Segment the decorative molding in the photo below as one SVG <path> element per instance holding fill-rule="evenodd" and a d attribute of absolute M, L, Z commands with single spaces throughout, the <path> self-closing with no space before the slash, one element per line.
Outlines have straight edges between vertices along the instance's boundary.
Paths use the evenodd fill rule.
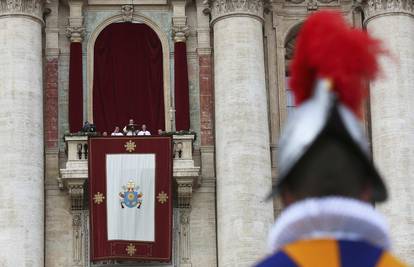
<path fill-rule="evenodd" d="M 185 209 L 180 209 L 180 237 L 179 241 L 180 255 L 180 261 L 179 259 L 180 265 L 178 266 L 186 267 L 190 267 L 192 266 L 191 261 L 190 232 L 190 216 L 191 210 L 188 208 L 183 208 Z"/>
<path fill-rule="evenodd" d="M 121 10 L 122 18 L 124 22 L 132 22 L 133 20 L 134 6 L 132 5 L 123 5 L 122 7 L 121 5 Z"/>
<path fill-rule="evenodd" d="M 82 42 L 85 35 L 84 19 L 83 14 L 83 4 L 84 6 L 83 0 L 68 0 L 69 10 L 68 25 L 66 31 L 66 36 L 71 39 L 69 40 L 72 42 Z"/>
<path fill-rule="evenodd" d="M 172 28 L 172 30 L 174 38 L 174 42 L 186 42 L 187 37 L 189 36 L 190 30 L 188 26 L 184 24 L 185 25 L 174 25 Z"/>
<path fill-rule="evenodd" d="M 75 266 L 77 266 L 81 265 L 82 261 L 83 249 L 83 243 L 82 222 L 82 212 L 80 211 L 75 211 L 77 212 L 73 212 L 72 217 L 73 237 L 73 261 Z"/>
<path fill-rule="evenodd" d="M 181 179 L 176 179 L 177 187 L 177 204 L 178 208 L 185 209 L 190 209 L 191 207 L 191 203 L 193 187 L 193 179 L 191 178 L 179 178 Z"/>
<path fill-rule="evenodd" d="M 174 42 L 185 42 L 190 33 L 190 30 L 187 23 L 186 8 L 186 1 L 182 1 L 181 0 L 177 1 L 172 1 L 173 14 L 172 21 L 172 31 L 174 39 Z"/>
<path fill-rule="evenodd" d="M 323 6 L 326 7 L 335 7 L 340 6 L 339 0 L 286 0 L 286 4 L 283 6 L 290 7 L 296 6 L 305 7 L 309 11 L 313 11 L 318 9 Z"/>
<path fill-rule="evenodd" d="M 84 209 L 83 205 L 84 201 L 84 188 L 83 183 L 84 185 L 84 180 L 80 181 L 76 181 L 72 182 L 73 181 L 68 181 L 67 186 L 69 194 L 71 201 L 71 210 L 74 211 L 82 210 Z"/>
<path fill-rule="evenodd" d="M 211 13 L 212 17 L 211 23 L 214 24 L 216 20 L 228 16 L 240 15 L 245 16 L 252 16 L 259 19 L 261 21 L 263 21 L 263 15 L 264 5 L 267 4 L 266 0 L 207 0 L 210 6 Z"/>
<path fill-rule="evenodd" d="M 374 17 L 381 15 L 387 15 L 395 13 L 401 13 L 414 16 L 414 6 L 413 0 L 367 0 L 362 3 L 362 7 L 365 15 L 365 24 Z"/>
<path fill-rule="evenodd" d="M 68 26 L 66 30 L 66 36 L 71 39 L 69 40 L 72 42 L 82 42 L 83 39 L 85 35 L 85 27 L 81 26 Z"/>
<path fill-rule="evenodd" d="M 43 23 L 43 16 L 44 4 L 45 0 L 0 0 L 0 16 L 7 16 L 20 15 L 32 17 L 39 20 Z"/>
<path fill-rule="evenodd" d="M 307 3 L 307 8 L 309 11 L 313 11 L 318 9 L 318 2 L 315 0 L 308 0 Z"/>

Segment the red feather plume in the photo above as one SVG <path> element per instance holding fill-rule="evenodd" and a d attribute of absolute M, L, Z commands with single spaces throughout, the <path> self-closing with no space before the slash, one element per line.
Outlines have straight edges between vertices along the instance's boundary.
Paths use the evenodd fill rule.
<path fill-rule="evenodd" d="M 291 73 L 290 86 L 294 93 L 296 101 L 298 105 L 312 96 L 315 82 L 317 78 L 330 78 L 333 82 L 333 89 L 337 94 L 340 102 L 346 105 L 357 115 L 361 115 L 361 107 L 362 102 L 367 95 L 367 88 L 368 81 L 375 79 L 379 71 L 378 55 L 386 53 L 380 41 L 371 37 L 367 32 L 348 26 L 341 14 L 334 11 L 321 11 L 313 14 L 306 20 L 301 29 L 297 38 L 293 61 L 290 69 Z"/>

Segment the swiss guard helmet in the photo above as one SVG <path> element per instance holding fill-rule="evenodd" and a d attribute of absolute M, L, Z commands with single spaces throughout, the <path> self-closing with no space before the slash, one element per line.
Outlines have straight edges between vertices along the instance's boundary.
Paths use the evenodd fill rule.
<path fill-rule="evenodd" d="M 284 186 L 293 182 L 298 176 L 305 175 L 320 176 L 334 184 L 337 178 L 335 172 L 345 177 L 352 177 L 357 179 L 349 179 L 349 184 L 357 181 L 371 185 L 372 201 L 385 201 L 387 197 L 387 190 L 379 173 L 373 164 L 370 155 L 369 143 L 360 121 L 364 99 L 368 96 L 367 88 L 368 82 L 376 77 L 379 71 L 378 56 L 386 53 L 382 46 L 380 41 L 369 36 L 367 32 L 349 27 L 340 13 L 332 11 L 321 11 L 313 14 L 305 21 L 298 35 L 291 70 L 290 86 L 294 94 L 297 108 L 287 122 L 279 142 L 278 165 L 278 180 L 273 189 L 271 196 L 276 195 Z"/>

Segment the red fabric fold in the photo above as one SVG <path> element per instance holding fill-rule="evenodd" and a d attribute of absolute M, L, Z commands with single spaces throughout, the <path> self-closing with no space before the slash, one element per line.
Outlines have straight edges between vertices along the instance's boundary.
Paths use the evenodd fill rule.
<path fill-rule="evenodd" d="M 68 112 L 69 120 L 69 126 L 70 132 L 78 132 L 82 128 L 83 124 L 83 94 L 82 61 L 82 44 L 78 42 L 72 42 L 70 46 L 70 55 L 69 78 L 69 108 Z"/>
<path fill-rule="evenodd" d="M 162 45 L 157 35 L 151 28 L 144 24 L 126 23 L 115 23 L 106 27 L 100 34 L 95 42 L 94 55 L 93 107 L 93 119 L 98 131 L 112 131 L 115 126 L 122 127 L 127 124 L 130 117 L 138 124 L 146 124 L 149 131 L 154 135 L 158 129 L 165 129 L 165 124 L 163 86 L 163 62 Z"/>
<path fill-rule="evenodd" d="M 186 42 L 176 42 L 174 47 L 175 47 L 174 53 L 175 75 L 175 106 L 176 114 L 175 112 L 176 129 L 177 131 L 190 129 L 190 116 L 189 95 L 188 72 L 187 64 L 186 47 Z"/>

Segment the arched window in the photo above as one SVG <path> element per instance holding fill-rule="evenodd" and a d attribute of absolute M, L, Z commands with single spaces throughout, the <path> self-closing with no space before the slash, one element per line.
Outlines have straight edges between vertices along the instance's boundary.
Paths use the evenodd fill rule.
<path fill-rule="evenodd" d="M 96 40 L 94 48 L 93 94 L 93 120 L 99 131 L 112 131 L 115 126 L 122 126 L 128 123 L 128 118 L 133 118 L 137 124 L 146 124 L 149 130 L 154 132 L 158 129 L 165 129 L 165 114 L 163 88 L 163 54 L 161 42 L 156 33 L 148 26 L 142 23 L 112 23 L 102 30 Z"/>
<path fill-rule="evenodd" d="M 287 36 L 285 40 L 285 80 L 286 100 L 286 104 L 287 114 L 289 115 L 294 108 L 295 106 L 295 102 L 293 93 L 290 88 L 289 86 L 290 72 L 290 64 L 293 57 L 296 39 L 298 32 L 300 28 L 301 24 L 299 24 L 292 28 Z"/>

